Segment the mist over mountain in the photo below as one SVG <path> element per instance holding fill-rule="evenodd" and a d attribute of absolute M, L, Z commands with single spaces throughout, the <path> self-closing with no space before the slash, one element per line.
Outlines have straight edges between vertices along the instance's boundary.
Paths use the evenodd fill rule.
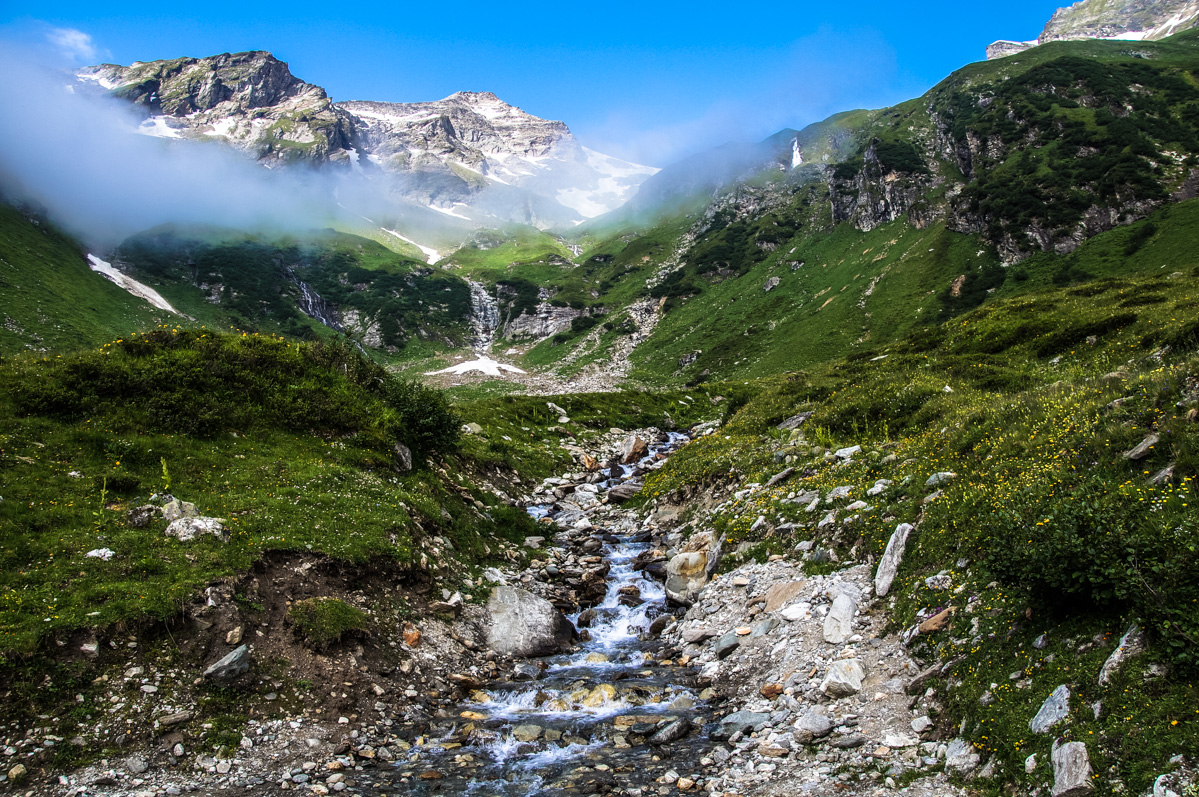
<path fill-rule="evenodd" d="M 268 168 L 305 165 L 335 175 L 343 186 L 360 181 L 410 214 L 428 210 L 473 225 L 517 222 L 539 227 L 568 226 L 620 206 L 655 169 L 621 161 L 581 146 L 564 123 L 540 119 L 503 102 L 492 93 L 459 92 L 440 101 L 419 103 L 332 102 L 323 89 L 296 78 L 284 64 L 265 51 L 86 68 L 77 73 L 79 91 L 101 92 L 131 105 L 140 118 L 136 129 L 143 135 L 180 141 L 225 144 Z"/>

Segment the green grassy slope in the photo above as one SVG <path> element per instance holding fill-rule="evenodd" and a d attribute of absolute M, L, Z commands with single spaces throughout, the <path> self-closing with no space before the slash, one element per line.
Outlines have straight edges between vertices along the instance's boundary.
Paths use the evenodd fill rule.
<path fill-rule="evenodd" d="M 393 471 L 395 441 L 405 441 L 420 457 L 441 455 L 454 447 L 459 421 L 432 392 L 397 380 L 346 347 L 295 343 L 255 335 L 225 336 L 201 331 L 161 330 L 116 340 L 98 350 L 51 359 L 21 355 L 0 365 L 0 471 L 5 488 L 0 508 L 0 655 L 34 652 L 45 639 L 79 629 L 172 616 L 195 587 L 246 568 L 266 550 L 310 549 L 352 562 L 387 556 L 404 563 L 419 554 L 422 529 L 436 528 L 459 538 L 458 552 L 474 551 L 487 522 L 426 472 L 402 477 Z M 125 511 L 164 491 L 196 504 L 202 514 L 223 518 L 229 541 L 209 539 L 186 545 L 164 537 L 162 521 L 137 529 L 126 522 Z M 103 547 L 116 552 L 111 562 L 87 557 L 87 551 Z"/>
<path fill-rule="evenodd" d="M 988 299 L 1087 277 L 1189 266 L 1191 208 L 1178 205 L 1179 218 L 1153 215 L 1199 159 L 1199 92 L 1191 75 L 1199 63 L 1199 34 L 1190 31 L 1162 42 L 1060 42 L 1008 58 L 967 66 L 920 98 L 888 109 L 846 113 L 797 133 L 812 163 L 838 163 L 825 173 L 811 165 L 791 172 L 772 166 L 718 195 L 680 194 L 681 209 L 666 205 L 635 211 L 631 206 L 585 225 L 576 234 L 586 248 L 583 263 L 596 269 L 588 284 L 562 293 L 574 306 L 604 307 L 609 325 L 587 357 L 575 358 L 576 347 L 595 344 L 590 328 L 564 334 L 531 350 L 526 362 L 537 367 L 575 359 L 566 372 L 604 354 L 621 333 L 622 307 L 640 298 L 668 298 L 655 335 L 634 354 L 637 380 L 650 385 L 686 381 L 709 371 L 716 379 L 781 371 L 893 340 L 916 326 L 942 320 Z M 1011 269 L 997 266 L 1017 249 L 1035 251 L 1034 235 L 1062 250 L 1098 234 L 1103 242 L 1067 257 L 1044 251 Z M 662 284 L 653 285 L 654 272 L 692 226 L 701 233 Z M 845 208 L 854 198 L 870 203 L 898 204 L 900 221 L 885 223 Z M 1079 220 L 1110 216 L 1122 225 L 1151 214 L 1135 242 L 1124 227 L 1102 234 L 1108 222 Z M 780 283 L 768 293 L 763 289 L 773 277 Z"/>
<path fill-rule="evenodd" d="M 28 351 L 65 351 L 94 346 L 118 336 L 177 318 L 169 313 L 157 310 L 143 300 L 133 296 L 90 269 L 80 246 L 44 220 L 27 215 L 7 204 L 0 204 L 0 354 Z"/>
<path fill-rule="evenodd" d="M 902 220 L 864 233 L 842 224 L 828 232 L 797 237 L 741 276 L 707 287 L 667 311 L 651 339 L 634 353 L 638 377 L 653 384 L 694 377 L 707 368 L 715 378 L 735 378 L 802 368 L 859 350 L 877 349 L 913 330 L 935 324 L 992 298 L 1020 295 L 1036 289 L 1101 277 L 1116 277 L 1190 269 L 1199 262 L 1199 200 L 1190 200 L 1165 207 L 1142 222 L 1098 235 L 1069 255 L 1040 254 L 1016 266 L 1000 268 L 994 250 L 979 238 L 955 233 L 938 224 L 920 231 Z M 687 368 L 679 368 L 679 358 L 696 351 L 703 353 Z M 767 293 L 764 288 L 771 277 L 779 277 L 779 285 Z M 965 277 L 955 297 L 952 293 L 956 280 Z"/>
<path fill-rule="evenodd" d="M 398 254 L 375 241 L 331 230 L 303 233 L 253 234 L 224 229 L 164 226 L 133 236 L 118 248 L 115 257 L 197 321 L 219 329 L 233 328 L 311 339 L 335 334 L 302 312 L 300 280 L 336 308 L 350 337 L 398 356 L 423 356 L 432 345 L 461 345 L 469 312 L 469 290 L 462 279 Z"/>
<path fill-rule="evenodd" d="M 961 733 L 998 764 L 995 793 L 1030 790 L 1053 782 L 1047 762 L 1053 735 L 1086 742 L 1100 788 L 1143 794 L 1176 754 L 1199 754 L 1199 706 L 1195 703 L 1199 538 L 1195 509 L 1199 456 L 1199 271 L 1193 268 L 1046 288 L 992 303 L 874 350 L 766 381 L 721 431 L 686 447 L 647 480 L 647 492 L 684 500 L 722 484 L 739 491 L 792 465 L 796 476 L 769 490 L 753 490 L 727 502 L 713 519 L 729 550 L 746 547 L 727 564 L 790 551 L 806 539 L 842 562 L 880 556 L 898 522 L 917 525 L 889 599 L 898 632 L 949 606 L 957 612 L 948 631 L 917 635 L 912 648 L 931 663 L 946 663 L 946 676 L 930 683 L 947 706 L 946 733 Z M 1107 685 L 1097 684 L 1098 670 L 1133 621 L 1147 629 L 1150 647 Z M 1029 734 L 1028 722 L 1050 691 L 1066 682 L 1075 694 L 1068 722 L 1049 736 Z M 839 484 L 853 487 L 845 502 L 824 502 L 814 514 L 788 497 L 812 490 L 823 496 Z M 813 414 L 798 431 L 780 431 L 776 424 L 799 411 Z M 835 465 L 830 450 L 862 445 L 852 463 Z M 813 573 L 839 568 L 825 558 L 806 562 Z M 936 471 L 955 473 L 938 488 L 926 482 Z M 1146 439 L 1152 444 L 1139 460 L 1125 456 Z M 1035 752 L 1042 766 L 1026 774 L 1024 760 Z M 816 526 L 829 510 L 838 510 L 832 526 Z M 924 581 L 937 574 L 948 576 L 949 588 Z M 873 497 L 865 491 L 881 479 L 889 480 Z M 851 511 L 844 505 L 859 498 L 866 506 Z M 759 516 L 769 523 L 750 532 Z"/>

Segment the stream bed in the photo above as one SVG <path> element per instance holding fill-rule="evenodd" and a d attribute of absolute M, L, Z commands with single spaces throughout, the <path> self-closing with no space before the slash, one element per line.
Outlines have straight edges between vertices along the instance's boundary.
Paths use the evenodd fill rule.
<path fill-rule="evenodd" d="M 651 622 L 666 611 L 664 585 L 635 568 L 638 556 L 654 546 L 649 532 L 616 534 L 597 525 L 590 537 L 603 541 L 600 553 L 609 569 L 603 599 L 569 616 L 580 632 L 580 640 L 571 653 L 519 660 L 509 678 L 463 685 L 469 698 L 440 717 L 429 717 L 426 733 L 415 739 L 374 793 L 508 796 L 609 793 L 657 793 L 659 788 L 674 789 L 690 785 L 675 770 L 692 773 L 710 745 L 703 728 L 710 712 L 707 700 L 713 697 L 695 671 L 667 658 L 659 643 L 647 639 Z M 642 463 L 655 463 L 687 438 L 675 434 L 652 447 Z M 533 517 L 553 519 L 555 513 L 550 506 L 528 506 Z M 607 490 L 630 478 L 634 469 L 625 467 L 621 478 L 602 483 Z"/>

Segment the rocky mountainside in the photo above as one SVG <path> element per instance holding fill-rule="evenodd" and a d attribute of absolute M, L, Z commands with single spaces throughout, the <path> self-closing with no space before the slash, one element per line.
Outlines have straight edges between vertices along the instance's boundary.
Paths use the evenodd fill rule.
<path fill-rule="evenodd" d="M 323 89 L 294 78 L 286 64 L 263 52 L 251 52 L 200 58 L 182 58 L 121 66 L 108 64 L 84 68 L 76 74 L 82 83 L 92 83 L 146 110 L 146 117 L 139 129 L 144 134 L 168 138 L 220 139 L 270 166 L 291 162 L 348 162 L 348 126 Z"/>
<path fill-rule="evenodd" d="M 987 47 L 987 59 L 1007 56 L 1047 42 L 1066 40 L 1099 39 L 1138 41 L 1159 40 L 1195 26 L 1199 19 L 1199 3 L 1194 0 L 1080 0 L 1076 4 L 1056 10 L 1037 40 L 1024 42 L 1000 40 Z"/>
<path fill-rule="evenodd" d="M 172 139 L 222 140 L 268 166 L 299 163 L 340 166 L 365 179 L 381 180 L 394 197 L 473 224 L 514 221 L 544 228 L 577 223 L 622 205 L 656 169 L 619 160 L 582 146 L 563 122 L 543 120 L 505 103 L 492 93 L 459 92 L 440 101 L 416 103 L 332 102 L 323 89 L 293 77 L 286 64 L 264 51 L 132 64 L 128 67 L 108 64 L 80 69 L 78 78 L 146 110 L 139 132 Z"/>
<path fill-rule="evenodd" d="M 598 153 L 580 145 L 563 122 L 543 120 L 507 104 L 491 93 L 460 92 L 437 102 L 415 103 L 346 102 L 336 104 L 350 125 L 353 148 L 349 153 L 357 169 L 377 168 L 388 174 L 408 176 L 408 195 L 444 213 L 471 217 L 470 205 L 479 204 L 491 213 L 501 214 L 498 205 L 515 193 L 504 188 L 524 189 L 543 201 L 529 204 L 521 221 L 551 224 L 584 220 L 621 205 L 645 178 L 657 171 Z M 499 203 L 483 189 L 499 195 Z"/>

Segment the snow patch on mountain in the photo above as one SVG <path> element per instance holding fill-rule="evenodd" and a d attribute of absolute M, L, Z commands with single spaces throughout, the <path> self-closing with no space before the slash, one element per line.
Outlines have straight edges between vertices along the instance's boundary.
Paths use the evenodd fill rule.
<path fill-rule="evenodd" d="M 89 267 L 129 293 L 146 301 L 155 307 L 180 316 L 180 313 L 169 302 L 153 289 L 118 270 L 109 263 L 92 254 L 88 254 Z"/>
<path fill-rule="evenodd" d="M 162 138 L 182 138 L 180 131 L 169 124 L 165 116 L 152 116 L 141 122 L 136 131 L 143 135 Z"/>
<path fill-rule="evenodd" d="M 525 374 L 525 371 L 517 367 L 499 362 L 485 356 L 478 359 L 466 361 L 444 369 L 425 373 L 429 376 L 438 375 L 461 375 L 476 371 L 487 376 L 500 377 L 503 371 L 519 374 Z"/>
<path fill-rule="evenodd" d="M 422 252 L 425 256 L 429 265 L 435 264 L 441 257 L 438 250 L 422 245 L 411 239 L 402 235 L 396 231 L 385 228 L 380 228 L 384 232 L 390 234 L 398 239 L 414 246 Z"/>

